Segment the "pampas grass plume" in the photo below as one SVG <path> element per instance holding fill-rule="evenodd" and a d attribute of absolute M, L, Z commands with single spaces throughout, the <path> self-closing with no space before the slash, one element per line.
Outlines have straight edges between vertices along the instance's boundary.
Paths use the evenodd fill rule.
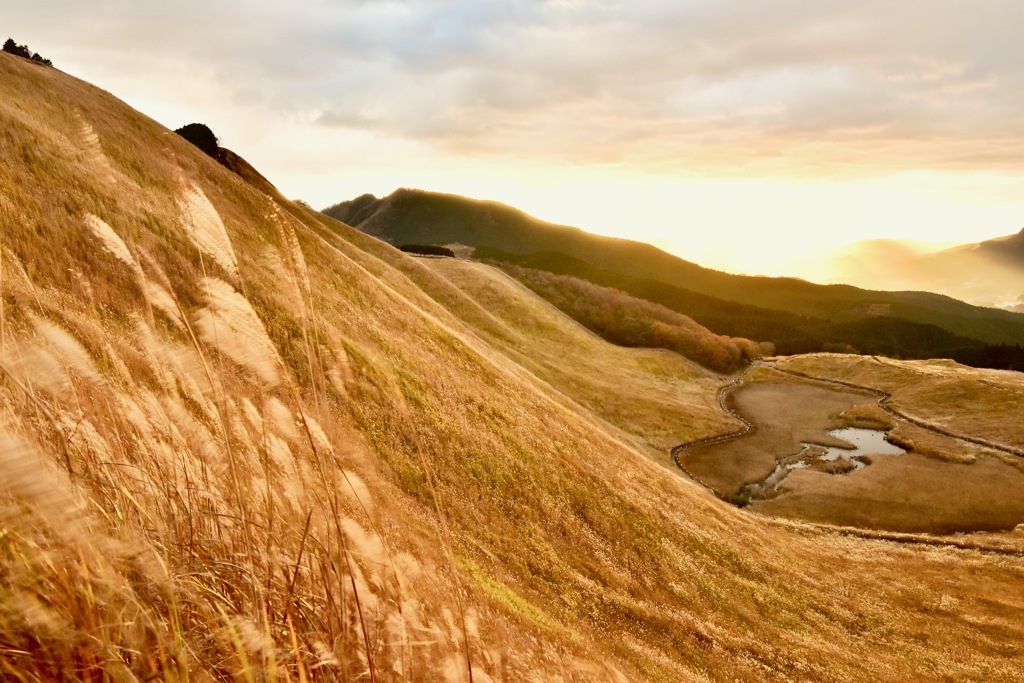
<path fill-rule="evenodd" d="M 227 283 L 215 278 L 205 278 L 201 283 L 208 306 L 201 310 L 195 321 L 195 325 L 203 341 L 217 349 L 233 361 L 249 370 L 269 386 L 276 386 L 280 381 L 280 360 L 260 320 L 245 297 L 236 291 Z"/>

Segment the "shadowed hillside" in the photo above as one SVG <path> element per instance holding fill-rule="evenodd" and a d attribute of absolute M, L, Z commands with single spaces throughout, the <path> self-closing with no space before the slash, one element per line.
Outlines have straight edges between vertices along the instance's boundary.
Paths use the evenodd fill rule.
<path fill-rule="evenodd" d="M 975 346 L 1024 343 L 1024 315 L 973 306 L 947 297 L 923 292 L 889 292 L 865 290 L 846 285 L 819 285 L 796 279 L 741 276 L 705 269 L 646 244 L 592 235 L 579 229 L 545 223 L 505 205 L 407 189 L 399 190 L 383 199 L 366 196 L 328 208 L 324 212 L 394 244 L 413 242 L 440 244 L 459 243 L 482 249 L 481 254 L 494 259 L 501 251 L 516 261 L 525 256 L 545 252 L 581 262 L 587 267 L 626 278 L 651 281 L 683 290 L 691 300 L 696 296 L 755 307 L 774 321 L 791 328 L 792 319 L 783 314 L 811 317 L 823 322 L 818 325 L 854 324 L 880 317 L 897 320 L 907 330 L 907 323 L 937 327 L 956 338 L 972 340 Z M 699 311 L 672 307 L 710 327 L 716 333 L 761 339 L 796 348 L 801 337 L 817 342 L 814 347 L 799 347 L 800 351 L 822 350 L 822 343 L 857 346 L 856 338 L 870 339 L 871 331 L 848 330 L 850 339 L 834 338 L 833 330 L 782 330 L 778 338 L 745 330 L 727 329 L 739 315 L 720 313 L 729 322 L 718 327 L 698 317 Z M 926 357 L 949 352 L 940 345 L 917 354 L 909 349 L 904 355 Z M 579 271 L 567 273 L 590 279 Z"/>
<path fill-rule="evenodd" d="M 1024 544 L 1012 533 L 987 551 L 846 536 L 831 529 L 765 520 L 726 505 L 655 458 L 677 423 L 679 439 L 699 438 L 730 427 L 713 394 L 721 379 L 669 352 L 615 347 L 595 337 L 495 268 L 453 259 L 417 259 L 239 176 L 106 93 L 58 72 L 0 54 L 0 455 L 0 672 L 8 680 L 732 681 L 737 680 L 1020 680 L 1024 644 Z"/>
<path fill-rule="evenodd" d="M 566 275 L 622 291 L 689 316 L 702 325 L 726 335 L 758 339 L 771 339 L 778 353 L 789 354 L 821 351 L 857 352 L 907 358 L 949 357 L 973 364 L 988 366 L 988 354 L 1005 353 L 1006 358 L 996 358 L 995 367 L 1024 367 L 1024 359 L 1019 346 L 987 345 L 977 340 L 955 335 L 935 325 L 916 323 L 888 316 L 873 316 L 857 321 L 835 322 L 819 317 L 806 316 L 728 301 L 692 292 L 655 280 L 634 277 L 598 268 L 581 260 L 553 252 L 517 255 L 489 248 L 479 248 L 474 253 L 475 257 L 501 264 L 521 277 L 539 278 L 538 271 Z"/>
<path fill-rule="evenodd" d="M 663 306 L 630 296 L 619 290 L 592 284 L 582 279 L 504 264 L 499 264 L 504 270 L 578 322 L 612 343 L 630 347 L 666 348 L 717 372 L 729 373 L 737 370 L 754 358 L 772 354 L 775 348 L 769 344 L 760 344 L 744 338 L 727 338 L 716 335 L 690 318 Z"/>

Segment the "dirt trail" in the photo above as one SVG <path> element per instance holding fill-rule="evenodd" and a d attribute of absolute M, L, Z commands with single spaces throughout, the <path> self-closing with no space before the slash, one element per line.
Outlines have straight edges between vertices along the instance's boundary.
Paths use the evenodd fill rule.
<path fill-rule="evenodd" d="M 699 479 L 690 473 L 680 461 L 679 456 L 687 449 L 721 443 L 751 434 L 755 428 L 753 424 L 744 417 L 729 407 L 725 402 L 726 394 L 735 387 L 757 366 L 762 365 L 762 361 L 755 361 L 728 383 L 719 388 L 717 395 L 717 403 L 721 410 L 739 422 L 742 426 L 739 430 L 716 436 L 703 438 L 678 445 L 671 449 L 670 456 L 674 465 L 696 483 L 701 483 Z M 710 487 L 704 486 L 710 491 L 715 492 Z"/>
<path fill-rule="evenodd" d="M 719 389 L 716 402 L 723 411 L 735 419 L 742 425 L 740 429 L 729 433 L 686 442 L 671 449 L 670 456 L 675 465 L 692 479 L 697 480 L 680 462 L 680 455 L 689 449 L 722 443 L 751 434 L 756 427 L 743 416 L 730 408 L 725 402 L 726 394 L 734 388 L 756 367 L 764 367 L 780 373 L 803 379 L 867 393 L 877 396 L 879 407 L 892 416 L 919 427 L 941 435 L 1020 457 L 1024 457 L 1024 449 L 1019 448 L 953 432 L 910 415 L 893 407 L 889 403 L 892 398 L 891 394 L 875 388 L 844 381 L 819 377 L 797 371 L 780 368 L 773 362 L 754 361 L 745 370 Z"/>

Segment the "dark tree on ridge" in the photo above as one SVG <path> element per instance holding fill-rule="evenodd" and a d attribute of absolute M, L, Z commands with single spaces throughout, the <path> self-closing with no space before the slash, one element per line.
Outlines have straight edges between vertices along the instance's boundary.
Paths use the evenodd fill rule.
<path fill-rule="evenodd" d="M 175 132 L 190 142 L 211 157 L 219 160 L 220 156 L 219 140 L 209 127 L 201 123 L 191 123 L 176 130 Z"/>
<path fill-rule="evenodd" d="M 44 58 L 38 53 L 34 53 L 29 49 L 27 45 L 18 45 L 12 38 L 8 38 L 3 45 L 2 51 L 48 66 L 52 66 L 52 62 L 48 59 Z"/>

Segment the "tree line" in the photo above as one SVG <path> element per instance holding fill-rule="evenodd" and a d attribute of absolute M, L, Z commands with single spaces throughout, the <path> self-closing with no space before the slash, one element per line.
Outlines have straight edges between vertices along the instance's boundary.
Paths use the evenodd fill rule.
<path fill-rule="evenodd" d="M 609 342 L 623 346 L 668 349 L 715 371 L 727 373 L 742 367 L 755 358 L 774 354 L 773 344 L 715 334 L 689 317 L 652 302 L 637 298 L 619 290 L 594 284 L 575 277 L 521 267 L 498 261 L 487 261 L 511 275 L 564 313 Z"/>
<path fill-rule="evenodd" d="M 576 278 L 598 285 L 615 289 L 637 298 L 657 304 L 688 317 L 717 334 L 725 337 L 767 340 L 775 345 L 775 354 L 786 355 L 824 351 L 829 352 L 880 355 L 901 359 L 949 358 L 970 366 L 1003 369 L 1024 370 L 1024 351 L 1018 345 L 992 344 L 954 334 L 935 325 L 887 316 L 845 321 L 830 320 L 711 297 L 655 280 L 639 278 L 603 269 L 581 260 L 556 252 L 539 252 L 531 254 L 512 254 L 491 248 L 479 247 L 473 253 L 474 258 L 494 261 Z"/>
<path fill-rule="evenodd" d="M 13 39 L 9 37 L 2 46 L 3 51 L 32 61 L 47 66 L 53 66 L 52 61 L 43 57 L 38 53 L 33 52 L 24 44 L 19 45 Z"/>

